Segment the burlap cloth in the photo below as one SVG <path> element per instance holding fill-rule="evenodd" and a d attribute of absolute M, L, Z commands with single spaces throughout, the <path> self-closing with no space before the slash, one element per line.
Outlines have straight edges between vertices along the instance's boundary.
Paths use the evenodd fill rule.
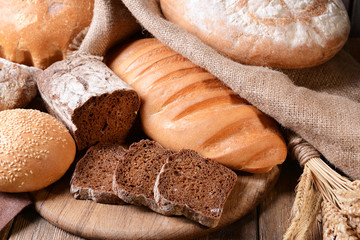
<path fill-rule="evenodd" d="M 163 17 L 157 0 L 123 0 L 123 2 L 143 27 L 159 40 L 187 58 L 216 76 L 234 91 L 262 111 L 275 119 L 285 128 L 291 129 L 313 146 L 330 162 L 348 176 L 354 179 L 360 179 L 360 75 L 360 65 L 350 55 L 343 51 L 338 54 L 330 61 L 318 67 L 309 69 L 286 71 L 282 72 L 263 67 L 247 66 L 237 63 L 219 54 L 196 37 L 170 22 Z"/>

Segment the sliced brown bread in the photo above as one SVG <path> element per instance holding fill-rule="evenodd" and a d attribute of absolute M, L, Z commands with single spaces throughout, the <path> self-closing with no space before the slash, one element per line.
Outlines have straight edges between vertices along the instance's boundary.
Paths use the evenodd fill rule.
<path fill-rule="evenodd" d="M 83 150 L 99 142 L 107 142 L 120 143 L 124 142 L 136 118 L 140 105 L 140 98 L 133 88 L 119 78 L 103 63 L 99 57 L 83 55 L 74 55 L 64 60 L 54 63 L 40 74 L 37 80 L 39 91 L 49 113 L 57 118 L 65 124 L 74 138 L 77 145 L 78 150 Z"/>
<path fill-rule="evenodd" d="M 78 161 L 72 177 L 70 191 L 76 199 L 91 200 L 101 203 L 114 204 L 123 204 L 124 202 L 115 195 L 112 190 L 113 175 L 116 168 L 116 165 L 122 155 L 124 154 L 125 150 L 122 146 L 114 144 L 98 144 L 89 148 L 84 156 Z"/>
<path fill-rule="evenodd" d="M 233 171 L 222 165 L 210 159 L 203 158 L 196 152 L 192 150 L 183 150 L 170 156 L 167 161 L 163 166 L 156 180 L 154 188 L 154 197 L 161 210 L 169 214 L 178 215 L 183 215 L 188 218 L 201 224 L 210 227 L 216 227 L 222 214 L 224 205 L 237 180 L 237 176 Z"/>
<path fill-rule="evenodd" d="M 113 190 L 118 197 L 127 203 L 146 206 L 154 211 L 162 213 L 155 201 L 153 191 L 156 178 L 166 160 L 173 152 L 162 147 L 161 145 L 154 141 L 148 140 L 142 140 L 129 146 L 129 150 L 120 158 L 114 175 Z"/>

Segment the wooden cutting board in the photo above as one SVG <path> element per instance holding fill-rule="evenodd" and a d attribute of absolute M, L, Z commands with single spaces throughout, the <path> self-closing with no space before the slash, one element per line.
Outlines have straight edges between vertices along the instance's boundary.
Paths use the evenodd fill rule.
<path fill-rule="evenodd" d="M 264 197 L 271 189 L 274 185 L 279 175 L 280 171 L 279 167 L 276 167 L 268 173 L 264 174 L 254 174 L 238 173 L 238 180 L 225 206 L 221 220 L 217 228 L 210 228 L 204 227 L 183 217 L 167 217 L 151 211 L 143 207 L 139 207 L 130 205 L 109 205 L 74 199 L 69 191 L 70 171 L 58 182 L 43 190 L 31 193 L 35 206 L 36 211 L 43 217 L 55 225 L 73 234 L 87 238 L 116 239 L 185 239 L 197 237 L 209 233 L 234 222 L 252 210 Z"/>

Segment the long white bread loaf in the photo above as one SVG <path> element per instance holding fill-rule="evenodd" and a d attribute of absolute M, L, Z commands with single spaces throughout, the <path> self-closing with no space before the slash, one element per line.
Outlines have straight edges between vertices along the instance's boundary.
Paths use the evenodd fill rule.
<path fill-rule="evenodd" d="M 134 42 L 121 49 L 112 51 L 107 60 L 108 65 L 114 72 L 135 89 L 142 99 L 140 114 L 144 131 L 151 138 L 157 141 L 165 147 L 173 150 L 192 149 L 204 156 L 215 160 L 233 169 L 257 173 L 269 171 L 272 167 L 283 162 L 286 157 L 287 149 L 276 122 L 242 99 L 215 77 L 172 50 L 155 39 L 143 39 Z"/>

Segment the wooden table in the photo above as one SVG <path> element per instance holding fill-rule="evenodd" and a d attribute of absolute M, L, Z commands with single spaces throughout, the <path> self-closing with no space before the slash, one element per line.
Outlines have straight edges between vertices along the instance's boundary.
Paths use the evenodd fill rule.
<path fill-rule="evenodd" d="M 256 240 L 260 239 L 265 240 L 276 240 L 281 239 L 289 224 L 290 220 L 290 214 L 295 195 L 295 187 L 302 171 L 297 162 L 287 159 L 283 165 L 280 176 L 274 188 L 256 208 L 244 217 L 236 222 L 214 233 L 196 239 L 198 240 L 235 239 Z M 22 212 L 0 232 L 0 239 L 22 240 L 57 239 L 72 239 L 77 240 L 84 239 L 69 233 L 68 233 L 44 220 L 32 207 L 28 207 Z M 344 48 L 360 62 L 360 38 L 351 38 Z M 308 239 L 322 239 L 321 226 L 320 223 L 315 225 Z"/>

